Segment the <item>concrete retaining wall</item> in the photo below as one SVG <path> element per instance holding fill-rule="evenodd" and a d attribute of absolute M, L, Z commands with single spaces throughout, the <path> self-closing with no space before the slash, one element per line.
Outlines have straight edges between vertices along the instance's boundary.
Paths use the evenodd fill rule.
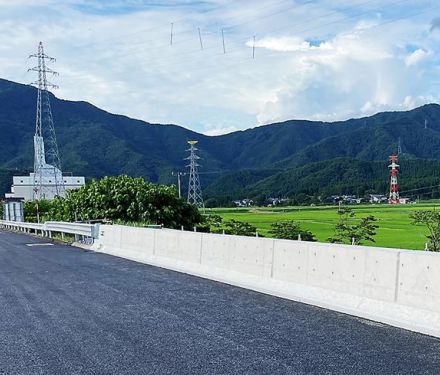
<path fill-rule="evenodd" d="M 218 281 L 374 320 L 415 331 L 440 337 L 440 254 L 405 250 L 304 242 L 189 232 L 173 230 L 137 228 L 121 226 L 100 225 L 100 234 L 92 248 L 97 251 Z"/>

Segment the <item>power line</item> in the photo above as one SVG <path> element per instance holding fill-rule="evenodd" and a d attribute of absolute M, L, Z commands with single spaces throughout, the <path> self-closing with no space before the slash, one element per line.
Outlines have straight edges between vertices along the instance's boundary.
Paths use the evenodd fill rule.
<path fill-rule="evenodd" d="M 357 15 L 345 17 L 327 23 L 301 29 L 292 30 L 290 26 L 278 28 L 270 31 L 272 33 L 283 30 L 290 29 L 296 34 L 315 30 L 330 25 L 361 17 L 367 14 L 380 11 L 381 8 L 378 9 L 370 10 L 359 13 Z M 339 11 L 335 11 L 304 21 L 310 23 L 311 21 L 318 20 L 336 13 L 340 13 L 344 11 L 352 10 L 364 5 L 373 3 L 379 0 L 370 0 L 355 6 L 347 7 Z M 200 53 L 200 49 L 185 52 L 173 53 L 163 56 L 162 54 L 161 59 L 165 59 L 169 63 L 171 58 Z M 388 21 L 369 27 L 371 29 L 383 25 L 395 22 L 395 21 L 415 16 L 423 13 L 431 9 L 431 7 L 420 12 Z M 250 38 L 246 38 L 234 43 L 238 45 L 238 47 L 234 49 L 228 49 L 228 55 L 239 52 L 243 52 L 243 46 Z M 146 52 L 137 50 L 138 51 L 125 53 L 124 56 L 131 56 L 140 54 Z M 398 0 L 393 2 L 390 6 L 395 6 L 412 0 Z M 204 46 L 204 51 L 220 48 L 217 46 L 208 47 Z M 149 46 L 148 51 L 150 52 L 155 48 Z M 184 41 L 191 41 L 194 39 L 187 39 Z M 254 58 L 256 53 L 251 53 Z M 181 59 L 178 61 L 179 65 L 182 61 Z M 253 44 L 250 48 L 254 49 Z M 165 45 L 159 48 L 166 47 Z M 219 55 L 217 53 L 213 56 Z"/>
<path fill-rule="evenodd" d="M 413 14 L 396 18 L 392 20 L 382 22 L 372 26 L 368 27 L 369 28 L 362 31 L 367 32 L 377 28 L 407 19 L 418 16 L 429 11 L 440 8 L 440 6 L 436 6 Z M 263 56 L 268 57 L 279 57 L 282 52 L 278 51 L 267 53 Z M 239 52 L 243 52 L 243 48 L 239 49 L 232 49 L 228 50 L 228 55 L 230 55 Z M 218 53 L 211 56 L 214 57 L 222 55 Z M 398 2 L 407 1 L 411 1 L 409 0 L 401 0 Z M 198 67 L 197 69 L 199 72 L 202 68 Z M 214 62 L 217 68 L 217 60 Z M 249 60 L 246 57 L 243 61 Z M 309 31 L 313 29 L 311 28 L 306 30 Z M 179 63 L 182 63 L 182 60 L 179 60 Z M 253 49 L 253 45 L 249 48 Z M 167 62 L 169 62 L 168 57 L 167 58 Z M 185 62 L 189 60 L 183 60 Z M 159 66 L 165 66 L 164 64 Z M 209 48 L 205 48 L 205 50 L 207 49 Z"/>
<path fill-rule="evenodd" d="M 128 38 L 137 35 L 139 35 L 154 31 L 163 29 L 168 27 L 168 25 L 161 25 L 159 26 L 153 27 L 139 30 L 135 32 L 126 34 L 119 35 L 119 36 L 106 39 L 95 42 L 79 45 L 75 46 L 78 48 L 83 47 L 88 48 L 95 45 L 102 44 L 106 42 L 114 42 L 120 40 L 125 44 Z M 174 41 L 176 35 L 190 34 L 194 33 L 194 28 L 191 27 L 190 29 L 181 31 L 177 33 L 175 32 L 174 27 L 175 25 L 187 20 L 189 16 L 186 16 L 172 22 L 171 23 L 173 30 L 173 45 L 176 44 Z M 227 7 L 228 5 L 236 3 L 234 0 L 228 2 L 216 7 L 212 8 L 205 13 L 211 13 L 219 9 Z M 291 0 L 282 0 L 267 5 L 261 8 L 252 8 L 255 9 L 265 9 L 286 2 L 291 2 Z M 156 41 L 157 37 L 153 39 L 145 40 L 145 39 L 141 42 L 132 45 L 146 44 Z M 177 43 L 183 43 L 192 40 L 192 38 L 188 38 L 183 40 Z M 236 16 L 234 17 L 229 17 L 229 19 L 240 19 L 242 16 Z M 310 1 L 302 4 L 299 6 L 303 6 L 313 2 L 313 0 Z M 289 6 L 289 8 L 296 7 L 299 5 L 295 4 Z M 159 46 L 161 47 L 165 47 L 168 45 L 166 44 Z M 210 24 L 206 24 L 205 27 L 211 26 Z M 228 28 L 236 27 L 236 25 L 233 26 Z M 261 18 L 260 16 L 255 19 Z"/>

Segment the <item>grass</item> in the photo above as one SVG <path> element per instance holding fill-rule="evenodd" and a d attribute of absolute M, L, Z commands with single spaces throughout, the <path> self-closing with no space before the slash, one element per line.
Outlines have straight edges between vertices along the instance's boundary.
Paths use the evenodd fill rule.
<path fill-rule="evenodd" d="M 409 217 L 410 213 L 416 210 L 440 209 L 440 201 L 430 201 L 422 203 L 406 205 L 355 205 L 351 206 L 359 218 L 370 215 L 376 216 L 379 226 L 375 239 L 376 243 L 366 242 L 365 245 L 370 246 L 423 250 L 426 240 L 427 229 L 422 225 L 413 225 Z M 259 233 L 270 238 L 268 231 L 272 223 L 282 220 L 296 220 L 303 228 L 311 231 L 319 241 L 326 242 L 329 237 L 333 235 L 334 227 L 338 218 L 336 206 L 318 207 L 295 207 L 261 208 L 236 208 L 212 209 L 205 212 L 222 216 L 224 220 L 233 219 L 247 222 L 255 226 Z"/>

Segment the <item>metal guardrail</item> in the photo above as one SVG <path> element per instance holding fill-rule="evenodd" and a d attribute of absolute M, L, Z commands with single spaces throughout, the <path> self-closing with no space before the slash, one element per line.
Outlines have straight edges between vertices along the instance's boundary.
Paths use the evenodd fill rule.
<path fill-rule="evenodd" d="M 40 234 L 44 237 L 52 238 L 52 232 L 60 233 L 64 239 L 64 234 L 73 234 L 75 237 L 75 241 L 89 244 L 93 243 L 94 239 L 98 238 L 99 232 L 99 224 L 74 223 L 68 222 L 59 222 L 51 221 L 43 223 L 17 222 L 11 221 L 0 220 L 0 227 L 7 229 L 21 231 L 21 232 L 30 233 Z"/>
<path fill-rule="evenodd" d="M 66 222 L 55 222 L 52 221 L 44 223 L 46 230 L 63 233 L 85 236 L 94 238 L 98 238 L 99 231 L 98 233 L 99 224 L 74 223 Z"/>

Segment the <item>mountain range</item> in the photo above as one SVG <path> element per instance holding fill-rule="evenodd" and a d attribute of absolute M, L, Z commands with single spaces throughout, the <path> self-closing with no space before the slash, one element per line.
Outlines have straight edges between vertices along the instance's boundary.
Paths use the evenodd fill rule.
<path fill-rule="evenodd" d="M 402 169 L 400 182 L 402 188 L 407 190 L 440 183 L 440 153 L 440 105 L 430 104 L 408 111 L 379 113 L 370 117 L 330 123 L 300 120 L 293 120 L 261 126 L 220 136 L 206 136 L 173 124 L 153 124 L 106 112 L 86 102 L 76 102 L 59 99 L 51 94 L 51 102 L 60 154 L 64 171 L 91 178 L 124 173 L 130 175 L 143 177 L 154 182 L 175 183 L 171 171 L 185 171 L 187 140 L 197 140 L 201 159 L 200 178 L 207 198 L 220 200 L 222 204 L 233 199 L 260 196 L 285 196 L 335 194 L 351 193 L 360 195 L 369 192 L 385 193 L 387 186 L 387 160 L 389 155 L 396 152 L 400 137 Z M 0 79 L 0 193 L 3 193 L 13 173 L 32 170 L 33 162 L 33 138 L 35 123 L 36 88 Z"/>

